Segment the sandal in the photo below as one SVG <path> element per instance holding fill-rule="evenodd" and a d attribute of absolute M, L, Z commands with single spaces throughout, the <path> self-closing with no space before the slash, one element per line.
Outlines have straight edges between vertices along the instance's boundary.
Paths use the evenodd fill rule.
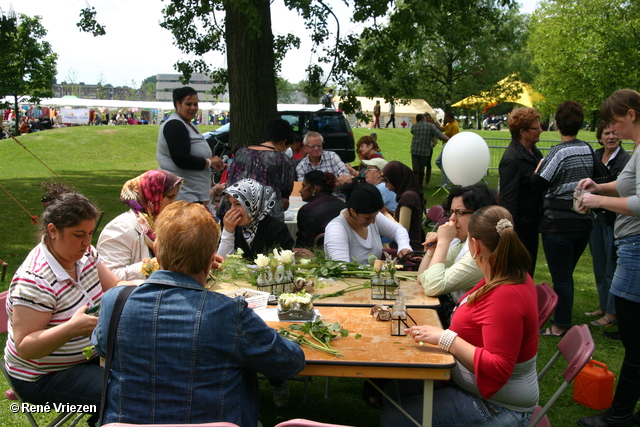
<path fill-rule="evenodd" d="M 553 333 L 553 331 L 552 327 L 548 327 L 541 330 L 540 331 L 540 335 L 544 336 L 559 337 L 563 337 L 566 335 L 567 331 L 568 330 L 563 331 L 561 334 L 557 334 Z"/>
<path fill-rule="evenodd" d="M 590 312 L 585 312 L 584 315 L 587 316 L 594 317 L 598 316 L 603 316 L 606 314 L 605 311 L 601 310 L 596 310 L 598 311 Z"/>
<path fill-rule="evenodd" d="M 611 319 L 607 316 L 605 315 L 599 319 L 590 322 L 591 325 L 605 327 L 613 325 L 618 323 L 616 319 Z"/>

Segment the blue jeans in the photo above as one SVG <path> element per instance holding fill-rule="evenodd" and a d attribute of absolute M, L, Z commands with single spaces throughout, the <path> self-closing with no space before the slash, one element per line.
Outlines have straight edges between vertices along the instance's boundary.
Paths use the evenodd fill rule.
<path fill-rule="evenodd" d="M 605 225 L 605 214 L 602 212 L 597 214 L 593 222 L 593 227 L 590 238 L 589 244 L 593 261 L 593 268 L 599 299 L 599 309 L 607 313 L 616 315 L 614 298 L 609 291 L 616 266 L 614 242 L 613 229 L 613 225 Z"/>
<path fill-rule="evenodd" d="M 47 404 L 59 403 L 77 405 L 94 405 L 98 412 L 101 401 L 103 377 L 104 373 L 103 369 L 99 364 L 99 358 L 97 357 L 92 360 L 67 369 L 42 376 L 37 381 L 32 382 L 11 378 L 11 387 L 26 401 L 33 404 Z M 98 421 L 97 412 L 87 421 L 92 425 Z"/>
<path fill-rule="evenodd" d="M 571 232 L 573 233 L 551 234 L 542 234 L 542 238 L 543 246 L 547 262 L 552 279 L 554 290 L 558 296 L 558 303 L 552 321 L 555 325 L 561 328 L 568 329 L 572 326 L 572 314 L 574 291 L 573 273 L 577 264 L 589 241 L 590 233 L 586 232 Z"/>
<path fill-rule="evenodd" d="M 617 265 L 611 287 L 611 293 L 617 296 L 633 302 L 640 302 L 640 263 L 637 261 L 640 260 L 640 236 L 630 236 L 625 238 L 619 239 L 615 242 L 618 258 Z"/>
<path fill-rule="evenodd" d="M 465 391 L 454 385 L 447 387 L 439 387 L 440 382 L 435 382 L 434 387 L 432 426 L 474 426 L 511 427 L 525 427 L 531 418 L 532 412 L 518 412 L 496 405 Z M 385 392 L 396 401 L 400 397 L 402 406 L 417 422 L 422 422 L 422 410 L 423 406 L 422 381 L 400 381 L 396 380 L 385 386 Z M 413 423 L 391 403 L 385 400 L 385 404 L 380 423 L 381 427 L 414 427 Z"/>

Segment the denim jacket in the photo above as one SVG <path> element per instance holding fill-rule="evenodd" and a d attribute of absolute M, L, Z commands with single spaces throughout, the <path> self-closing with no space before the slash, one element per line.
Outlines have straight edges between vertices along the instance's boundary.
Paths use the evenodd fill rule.
<path fill-rule="evenodd" d="M 119 322 L 107 392 L 107 400 L 102 423 L 133 423 L 137 424 L 230 422 L 245 427 L 258 425 L 259 395 L 256 372 L 275 380 L 284 380 L 298 374 L 305 366 L 304 355 L 298 344 L 282 338 L 271 328 L 241 299 L 231 299 L 221 294 L 208 291 L 192 278 L 183 274 L 162 270 L 153 273 L 146 282 L 133 291 L 126 303 Z M 103 296 L 100 317 L 92 338 L 98 353 L 104 358 L 110 318 L 116 298 L 122 288 L 114 288 Z"/>

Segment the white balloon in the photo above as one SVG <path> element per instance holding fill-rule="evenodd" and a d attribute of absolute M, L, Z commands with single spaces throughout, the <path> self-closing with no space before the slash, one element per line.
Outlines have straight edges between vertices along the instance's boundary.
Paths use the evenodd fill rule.
<path fill-rule="evenodd" d="M 489 166 L 490 158 L 490 154 L 488 146 L 483 138 L 475 133 L 471 132 L 460 132 L 452 137 L 447 143 L 444 148 L 442 156 L 442 162 L 444 170 L 449 179 L 455 184 L 465 186 L 474 184 L 481 180 L 486 173 Z"/>

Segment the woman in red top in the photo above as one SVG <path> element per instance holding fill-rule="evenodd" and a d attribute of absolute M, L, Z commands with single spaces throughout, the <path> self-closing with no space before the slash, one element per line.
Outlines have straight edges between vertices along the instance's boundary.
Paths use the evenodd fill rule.
<path fill-rule="evenodd" d="M 432 421 L 434 426 L 450 425 L 463 426 L 527 426 L 537 402 L 539 395 L 535 364 L 538 345 L 537 314 L 537 299 L 535 287 L 528 273 L 530 257 L 514 231 L 512 217 L 506 209 L 498 206 L 487 206 L 476 211 L 470 219 L 469 228 L 470 252 L 486 277 L 461 298 L 453 315 L 450 330 L 432 326 L 414 326 L 406 330 L 417 343 L 424 342 L 436 345 L 453 354 L 457 362 L 452 371 L 452 379 L 445 387 L 435 389 L 433 396 L 435 410 Z M 395 390 L 402 390 L 402 407 L 420 422 L 422 411 L 422 390 L 406 385 L 396 389 L 393 383 L 386 387 L 392 397 L 397 397 Z M 381 426 L 409 426 L 414 424 L 393 405 L 385 405 L 381 420 Z"/>

